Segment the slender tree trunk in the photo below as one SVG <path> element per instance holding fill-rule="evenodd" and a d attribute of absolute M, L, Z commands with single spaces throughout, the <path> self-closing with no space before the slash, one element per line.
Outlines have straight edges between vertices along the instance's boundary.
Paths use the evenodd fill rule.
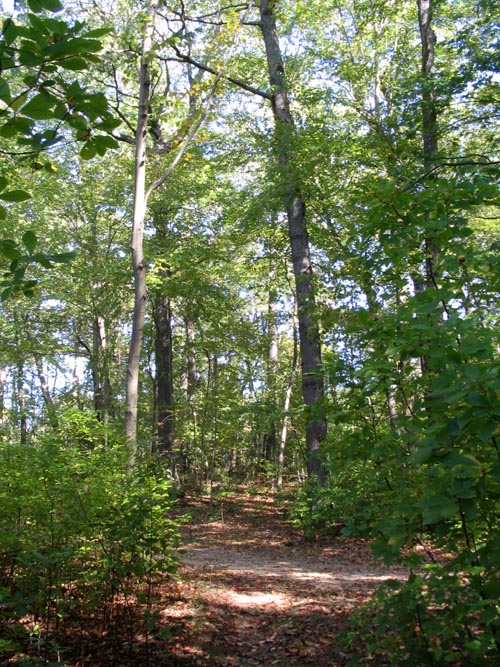
<path fill-rule="evenodd" d="M 432 166 L 433 161 L 438 151 L 437 114 L 434 85 L 433 81 L 435 46 L 436 37 L 432 27 L 433 0 L 417 0 L 419 26 L 421 41 L 422 102 L 422 117 L 423 151 L 424 167 L 429 170 Z"/>
<path fill-rule="evenodd" d="M 433 0 L 417 0 L 418 17 L 421 45 L 421 72 L 422 80 L 421 97 L 422 119 L 422 147 L 423 163 L 428 179 L 433 180 L 431 170 L 438 152 L 437 113 L 435 94 L 435 88 L 433 79 L 434 69 L 435 44 L 436 38 L 432 27 L 433 9 Z M 417 278 L 414 282 L 416 291 L 421 291 L 425 288 L 436 288 L 438 279 L 436 266 L 440 255 L 440 249 L 436 243 L 430 221 L 430 216 L 426 214 L 427 232 L 424 242 L 425 266 L 423 281 Z M 423 354 L 420 359 L 421 372 L 425 375 L 429 370 L 429 355 Z"/>
<path fill-rule="evenodd" d="M 298 346 L 297 335 L 296 316 L 294 312 L 292 321 L 293 329 L 293 342 L 294 340 L 292 365 L 288 385 L 286 391 L 283 409 L 283 419 L 280 437 L 280 443 L 278 459 L 278 467 L 276 485 L 278 490 L 282 489 L 283 479 L 283 475 L 285 456 L 285 451 L 287 440 L 290 421 L 289 412 L 293 390 L 297 373 L 298 361 Z"/>
<path fill-rule="evenodd" d="M 321 485 L 326 479 L 325 469 L 322 464 L 321 443 L 326 435 L 326 420 L 322 410 L 323 388 L 323 380 L 321 366 L 321 343 L 316 317 L 315 293 L 306 219 L 306 207 L 294 171 L 296 157 L 293 152 L 293 122 L 286 88 L 285 71 L 277 34 L 274 12 L 274 0 L 260 0 L 260 24 L 264 41 L 270 82 L 272 89 L 272 106 L 275 122 L 275 134 L 278 156 L 285 192 L 285 201 L 298 307 L 299 333 L 301 360 L 303 398 L 306 409 L 306 448 L 307 470 L 310 478 L 315 478 Z"/>
<path fill-rule="evenodd" d="M 185 463 L 187 472 L 188 462 L 190 459 L 190 450 L 195 451 L 198 434 L 198 413 L 196 399 L 197 376 L 195 352 L 194 353 L 195 337 L 195 327 L 193 319 L 188 315 L 184 320 L 186 336 L 186 350 L 187 376 L 186 391 L 192 426 L 192 436 L 188 442 L 188 448 L 185 452 Z"/>
<path fill-rule="evenodd" d="M 106 360 L 107 350 L 107 340 L 105 326 L 105 321 L 102 315 L 97 314 L 94 316 L 93 327 L 92 360 L 92 375 L 94 394 L 94 407 L 98 419 L 106 423 L 109 405 L 109 385 Z"/>
<path fill-rule="evenodd" d="M 59 425 L 56 411 L 49 388 L 47 377 L 45 373 L 41 356 L 35 353 L 34 358 L 43 398 L 50 424 L 54 430 L 58 431 Z"/>
<path fill-rule="evenodd" d="M 20 436 L 20 443 L 23 447 L 27 445 L 27 423 L 26 400 L 24 392 L 24 365 L 21 361 L 17 366 L 16 382 L 15 387 L 16 401 L 18 409 L 17 411 L 19 420 Z"/>
<path fill-rule="evenodd" d="M 173 449 L 175 422 L 174 417 L 173 353 L 172 340 L 172 317 L 171 306 L 169 297 L 162 295 L 158 295 L 154 304 L 155 340 L 155 351 L 157 394 L 157 445 L 156 450 L 161 454 L 171 457 L 172 471 L 175 475 L 175 463 L 173 457 Z"/>
<path fill-rule="evenodd" d="M 277 320 L 278 314 L 278 298 L 276 286 L 276 259 L 271 255 L 269 259 L 268 315 L 268 347 L 267 380 L 267 427 L 264 436 L 264 450 L 265 460 L 269 462 L 275 461 L 275 457 L 277 446 L 276 422 L 277 402 L 278 350 L 278 324 Z"/>
<path fill-rule="evenodd" d="M 0 428 L 3 428 L 6 414 L 5 401 L 6 374 L 6 371 L 4 367 L 0 367 Z M 1 435 L 0 438 L 1 441 Z"/>
<path fill-rule="evenodd" d="M 150 62 L 152 55 L 152 43 L 158 0 L 151 0 L 143 35 L 139 80 L 139 103 L 135 142 L 134 203 L 131 242 L 130 246 L 134 281 L 134 305 L 127 371 L 125 423 L 125 432 L 130 453 L 130 460 L 133 464 L 137 450 L 137 423 L 140 362 L 142 347 L 147 294 L 146 287 L 146 272 L 143 251 L 143 242 L 146 207 L 146 141 L 148 125 L 150 88 Z"/>

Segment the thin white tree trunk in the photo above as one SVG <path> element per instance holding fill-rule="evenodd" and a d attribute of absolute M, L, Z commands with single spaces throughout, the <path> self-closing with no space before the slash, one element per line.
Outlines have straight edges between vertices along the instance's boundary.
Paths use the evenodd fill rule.
<path fill-rule="evenodd" d="M 148 126 L 150 87 L 150 66 L 154 27 L 159 0 L 152 0 L 149 6 L 147 19 L 144 28 L 139 80 L 139 103 L 135 142 L 134 203 L 131 242 L 130 248 L 134 280 L 134 305 L 127 371 L 126 395 L 125 431 L 130 454 L 130 462 L 133 463 L 137 452 L 137 420 L 140 360 L 142 347 L 147 296 L 146 283 L 146 274 L 143 250 L 144 224 L 147 204 L 146 189 L 146 141 Z"/>

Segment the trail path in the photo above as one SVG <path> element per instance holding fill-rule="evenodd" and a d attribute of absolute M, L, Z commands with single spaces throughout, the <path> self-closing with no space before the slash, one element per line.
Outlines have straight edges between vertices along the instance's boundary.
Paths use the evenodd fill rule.
<path fill-rule="evenodd" d="M 208 498 L 195 501 L 195 519 L 184 527 L 181 575 L 185 589 L 182 598 L 162 611 L 164 621 L 172 627 L 171 653 L 177 665 L 199 665 L 205 667 L 250 667 L 255 666 L 300 667 L 336 667 L 345 664 L 347 656 L 336 646 L 335 637 L 344 627 L 349 614 L 369 597 L 385 579 L 405 577 L 405 571 L 395 568 L 387 568 L 372 559 L 368 545 L 359 539 L 339 539 L 308 543 L 284 521 L 281 511 L 270 497 L 241 495 L 209 505 Z"/>

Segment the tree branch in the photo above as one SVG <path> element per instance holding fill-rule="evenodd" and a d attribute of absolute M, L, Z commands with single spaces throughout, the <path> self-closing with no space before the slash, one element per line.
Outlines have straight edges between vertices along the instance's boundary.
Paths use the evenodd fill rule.
<path fill-rule="evenodd" d="M 271 94 L 256 88 L 240 80 L 233 77 L 221 74 L 212 68 L 197 61 L 186 54 L 183 54 L 175 45 L 171 44 L 171 46 L 176 53 L 180 61 L 193 65 L 199 69 L 223 78 L 246 91 L 270 101 L 274 98 Z"/>

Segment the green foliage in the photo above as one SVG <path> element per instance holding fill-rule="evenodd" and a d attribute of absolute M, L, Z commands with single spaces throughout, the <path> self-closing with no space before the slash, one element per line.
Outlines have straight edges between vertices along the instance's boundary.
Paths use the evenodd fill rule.
<path fill-rule="evenodd" d="M 58 0 L 32 0 L 28 2 L 29 10 L 17 20 L 10 17 L 3 19 L 0 37 L 0 136 L 5 146 L 4 152 L 19 162 L 30 164 L 33 169 L 56 170 L 50 161 L 40 162 L 36 157 L 62 141 L 68 129 L 74 132 L 75 140 L 83 143 L 80 154 L 83 159 L 90 159 L 96 155 L 104 155 L 108 149 L 118 147 L 117 141 L 108 134 L 121 123 L 110 111 L 104 93 L 90 91 L 72 76 L 68 78 L 67 73 L 86 71 L 100 62 L 98 53 L 103 47 L 98 38 L 108 33 L 108 29 L 86 30 L 83 23 L 76 21 L 72 24 L 46 15 L 58 11 L 62 8 Z M 0 254 L 11 261 L 0 284 L 2 301 L 18 290 L 30 296 L 38 281 L 25 277 L 27 267 L 32 263 L 47 268 L 55 262 L 69 261 L 73 255 L 69 253 L 54 255 L 34 251 L 38 239 L 32 230 L 27 243 L 23 236 L 23 243 L 30 253 L 26 256 L 17 242 L 10 239 L 1 239 Z M 8 205 L 30 200 L 30 193 L 18 187 L 16 174 L 5 166 L 0 178 L 0 200 Z M 9 208 L 0 205 L 0 220 L 6 219 Z"/>
<path fill-rule="evenodd" d="M 33 296 L 34 290 L 39 283 L 37 279 L 26 279 L 26 271 L 32 265 L 39 265 L 45 268 L 51 268 L 54 264 L 67 263 L 75 257 L 75 253 L 71 252 L 48 254 L 44 252 L 35 252 L 38 242 L 37 236 L 30 230 L 24 233 L 21 240 L 24 248 L 13 239 L 0 239 L 0 257 L 4 258 L 10 262 L 8 271 L 4 273 L 0 282 L 0 289 L 2 289 L 0 296 L 1 301 L 4 301 L 16 293 L 21 293 L 25 296 Z"/>
<path fill-rule="evenodd" d="M 42 636 L 59 642 L 58 630 L 64 627 L 65 617 L 91 613 L 103 615 L 103 630 L 125 621 L 112 617 L 113 603 L 118 595 L 130 606 L 138 605 L 141 615 L 150 614 L 155 581 L 164 573 L 175 571 L 175 560 L 172 550 L 177 541 L 177 523 L 168 516 L 173 503 L 169 478 L 143 461 L 133 471 L 128 467 L 123 444 L 106 449 L 94 442 L 81 443 L 85 426 L 80 423 L 76 440 L 71 441 L 69 429 L 64 440 L 48 439 L 40 446 L 27 448 L 5 444 L 0 451 L 0 526 L 0 559 L 1 595 L 0 620 L 6 624 L 3 639 L 3 653 L 13 650 L 17 639 L 13 634 L 17 621 L 28 614 L 40 627 Z M 68 414 L 65 425 L 74 424 L 76 420 Z"/>

